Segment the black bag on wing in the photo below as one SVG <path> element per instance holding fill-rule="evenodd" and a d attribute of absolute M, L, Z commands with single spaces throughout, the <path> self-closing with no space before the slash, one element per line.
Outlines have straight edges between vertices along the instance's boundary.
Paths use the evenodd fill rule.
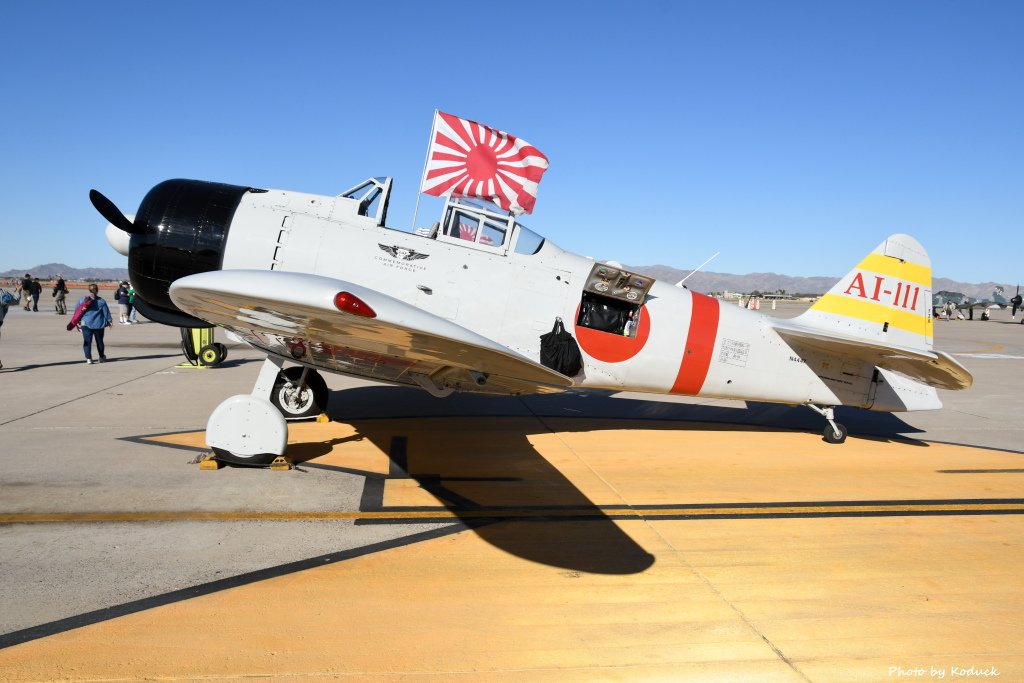
<path fill-rule="evenodd" d="M 582 368 L 582 357 L 577 343 L 573 336 L 566 331 L 561 320 L 557 319 L 552 331 L 540 336 L 541 343 L 540 358 L 541 364 L 562 374 L 571 377 L 577 375 Z"/>

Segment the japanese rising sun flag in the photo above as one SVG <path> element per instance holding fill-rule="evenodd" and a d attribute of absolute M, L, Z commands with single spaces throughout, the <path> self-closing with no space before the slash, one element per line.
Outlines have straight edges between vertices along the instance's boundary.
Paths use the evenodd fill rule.
<path fill-rule="evenodd" d="M 429 195 L 486 199 L 515 214 L 532 213 L 536 200 L 538 185 L 549 164 L 545 155 L 528 143 L 511 135 L 484 125 L 437 111 L 435 115 L 428 156 L 420 191 Z"/>

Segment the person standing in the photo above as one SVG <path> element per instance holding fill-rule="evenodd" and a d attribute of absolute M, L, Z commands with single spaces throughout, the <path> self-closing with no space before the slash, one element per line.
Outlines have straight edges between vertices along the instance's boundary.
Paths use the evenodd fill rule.
<path fill-rule="evenodd" d="M 128 282 L 122 281 L 113 295 L 119 306 L 119 320 L 120 324 L 130 324 L 128 317 L 129 310 L 128 309 L 129 300 L 128 289 Z"/>
<path fill-rule="evenodd" d="M 0 300 L 0 331 L 2 331 L 3 322 L 6 315 L 8 311 L 8 304 L 2 300 Z M 0 361 L 0 369 L 2 369 L 3 365 Z"/>
<path fill-rule="evenodd" d="M 30 310 L 31 300 L 32 279 L 30 274 L 26 273 L 24 278 L 21 280 L 21 284 L 19 290 L 24 302 L 23 308 L 26 312 Z"/>
<path fill-rule="evenodd" d="M 64 280 L 62 275 L 58 273 L 56 283 L 53 291 L 53 295 L 55 298 L 55 312 L 59 315 L 67 315 L 66 302 L 66 295 L 69 291 Z"/>
<path fill-rule="evenodd" d="M 38 312 L 38 302 L 42 291 L 42 287 L 38 277 L 35 277 L 31 282 L 31 290 L 32 308 L 33 312 Z"/>
<path fill-rule="evenodd" d="M 138 324 L 137 315 L 137 309 L 135 306 L 135 299 L 136 293 L 133 286 L 129 281 L 127 288 L 129 302 L 128 306 L 129 314 L 128 319 L 131 324 Z"/>
<path fill-rule="evenodd" d="M 103 298 L 99 296 L 97 284 L 90 284 L 88 288 L 89 295 L 79 300 L 76 310 L 76 317 L 80 309 L 82 313 L 78 325 L 83 335 L 83 350 L 87 364 L 93 364 L 92 351 L 92 342 L 95 337 L 100 364 L 106 361 L 104 339 L 105 328 L 112 327 L 112 317 L 109 309 Z"/>
<path fill-rule="evenodd" d="M 1015 319 L 1017 310 L 1022 308 L 1022 301 L 1024 301 L 1019 291 L 1010 300 L 1012 307 L 1011 319 Z"/>

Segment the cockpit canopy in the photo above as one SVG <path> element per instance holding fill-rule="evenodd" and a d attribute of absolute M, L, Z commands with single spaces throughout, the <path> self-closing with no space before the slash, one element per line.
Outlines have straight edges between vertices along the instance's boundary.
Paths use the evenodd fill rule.
<path fill-rule="evenodd" d="M 529 255 L 536 254 L 543 246 L 545 239 L 516 221 L 514 216 L 485 200 L 448 198 L 444 206 L 441 219 L 429 228 L 415 229 L 416 234 L 461 246 L 499 254 L 505 254 L 514 246 L 514 253 Z M 392 182 L 392 177 L 372 177 L 338 195 L 358 202 L 358 214 L 373 219 L 379 227 L 385 227 Z"/>

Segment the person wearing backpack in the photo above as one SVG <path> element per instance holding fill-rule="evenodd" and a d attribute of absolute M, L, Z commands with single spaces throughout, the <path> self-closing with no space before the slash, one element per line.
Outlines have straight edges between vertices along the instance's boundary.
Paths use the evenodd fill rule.
<path fill-rule="evenodd" d="M 37 276 L 30 282 L 30 288 L 32 307 L 32 312 L 38 312 L 38 303 L 42 290 L 42 286 Z"/>
<path fill-rule="evenodd" d="M 25 311 L 29 311 L 31 307 L 31 301 L 32 279 L 30 274 L 26 273 L 24 278 L 21 281 L 19 289 L 20 296 L 24 298 L 24 305 L 23 307 Z"/>
<path fill-rule="evenodd" d="M 56 283 L 53 290 L 53 295 L 55 298 L 55 312 L 59 315 L 67 315 L 66 302 L 66 295 L 69 291 L 64 280 L 62 275 L 58 273 Z"/>
<path fill-rule="evenodd" d="M 120 324 L 131 324 L 128 317 L 129 313 L 129 302 L 128 285 L 127 281 L 122 281 L 115 292 L 114 297 L 119 306 Z"/>

